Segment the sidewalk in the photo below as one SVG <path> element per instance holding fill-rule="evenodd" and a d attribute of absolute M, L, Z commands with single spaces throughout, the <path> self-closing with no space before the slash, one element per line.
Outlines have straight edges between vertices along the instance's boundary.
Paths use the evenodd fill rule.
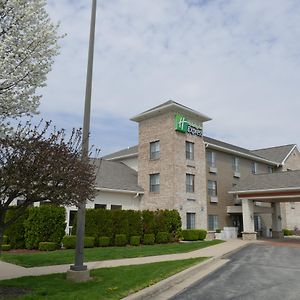
<path fill-rule="evenodd" d="M 179 260 L 184 259 L 200 257 L 211 257 L 214 259 L 220 258 L 224 255 L 243 247 L 249 243 L 248 241 L 238 240 L 229 240 L 229 241 L 216 245 L 201 249 L 186 253 L 173 254 L 154 256 L 143 257 L 124 259 L 109 260 L 105 261 L 90 262 L 86 263 L 89 269 L 95 269 L 99 268 L 141 264 L 165 261 Z M 57 273 L 65 273 L 70 268 L 70 264 L 41 267 L 26 268 L 0 261 L 0 280 L 10 279 L 15 278 L 26 276 L 36 276 Z"/>

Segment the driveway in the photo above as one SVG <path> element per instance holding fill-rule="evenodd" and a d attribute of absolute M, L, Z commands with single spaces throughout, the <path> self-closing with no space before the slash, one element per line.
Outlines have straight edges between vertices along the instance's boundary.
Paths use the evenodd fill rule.
<path fill-rule="evenodd" d="M 244 248 L 238 252 L 227 257 L 231 260 L 221 268 L 191 286 L 187 289 L 171 299 L 178 300 L 188 299 L 211 300 L 218 299 L 222 300 L 229 299 L 259 299 L 286 300 L 291 299 L 300 300 L 300 247 L 292 243 L 276 243 L 270 241 L 259 244 L 252 244 Z"/>

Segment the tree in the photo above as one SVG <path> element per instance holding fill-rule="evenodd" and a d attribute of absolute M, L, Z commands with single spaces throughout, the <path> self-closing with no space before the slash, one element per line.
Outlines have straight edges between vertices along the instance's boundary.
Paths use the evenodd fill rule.
<path fill-rule="evenodd" d="M 17 218 L 23 214 L 26 208 L 35 202 L 44 201 L 46 200 L 59 205 L 77 205 L 83 201 L 92 199 L 94 195 L 95 170 L 95 166 L 87 161 L 81 159 L 81 145 L 82 131 L 73 129 L 71 136 L 67 139 L 64 129 L 59 131 L 55 129 L 50 132 L 50 122 L 46 122 L 44 125 L 32 126 L 29 121 L 25 125 L 19 125 L 14 132 L 10 132 L 0 137 L 0 245 L 1 245 L 4 229 L 14 222 Z M 5 221 L 6 212 L 11 209 L 11 205 L 15 199 L 21 199 L 23 203 L 15 208 L 15 213 L 13 217 Z"/>
<path fill-rule="evenodd" d="M 50 19 L 45 9 L 46 0 L 0 0 L 0 116 L 2 119 L 6 117 L 18 117 L 27 114 L 36 114 L 41 96 L 36 93 L 37 88 L 45 86 L 46 76 L 51 69 L 53 63 L 53 59 L 58 53 L 58 46 L 57 42 L 59 38 L 57 31 L 58 26 L 51 23 Z"/>

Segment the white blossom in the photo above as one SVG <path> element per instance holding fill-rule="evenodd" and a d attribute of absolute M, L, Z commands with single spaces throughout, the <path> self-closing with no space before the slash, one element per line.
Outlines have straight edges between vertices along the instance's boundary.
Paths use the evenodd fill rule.
<path fill-rule="evenodd" d="M 0 0 L 0 117 L 4 118 L 9 117 L 17 117 L 26 114 L 35 114 L 39 105 L 41 96 L 36 93 L 37 88 L 45 86 L 46 76 L 51 69 L 54 57 L 58 54 L 58 46 L 57 42 L 59 38 L 57 31 L 58 25 L 54 25 L 51 21 L 45 9 L 46 0 Z"/>

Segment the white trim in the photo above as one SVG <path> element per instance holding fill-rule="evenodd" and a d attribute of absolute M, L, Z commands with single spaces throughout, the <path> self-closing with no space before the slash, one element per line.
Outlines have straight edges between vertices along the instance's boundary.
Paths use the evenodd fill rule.
<path fill-rule="evenodd" d="M 105 159 L 104 157 L 103 159 L 108 161 L 121 159 L 123 158 L 127 158 L 134 157 L 138 156 L 138 153 L 131 153 L 133 154 L 128 154 L 114 157 Z"/>
<path fill-rule="evenodd" d="M 106 192 L 120 193 L 131 194 L 144 194 L 144 192 L 142 191 L 125 190 L 118 189 L 102 188 L 96 187 L 95 189 L 99 191 Z"/>
<path fill-rule="evenodd" d="M 300 187 L 291 187 L 289 188 L 282 188 L 266 189 L 250 190 L 234 191 L 230 191 L 227 193 L 232 194 L 242 194 L 253 193 L 268 192 L 285 191 L 291 191 L 295 190 L 297 191 L 298 189 L 300 193 Z"/>
<path fill-rule="evenodd" d="M 294 145 L 294 146 L 287 155 L 284 159 L 281 164 L 284 165 L 284 164 L 287 159 L 291 154 L 294 150 L 296 147 L 297 149 L 297 145 Z"/>
<path fill-rule="evenodd" d="M 280 164 L 276 162 L 272 161 L 262 158 L 258 157 L 254 155 L 247 154 L 239 151 L 224 147 L 220 146 L 210 143 L 205 142 L 206 146 L 206 147 L 211 148 L 216 150 L 220 150 L 224 152 L 233 153 L 238 155 L 241 157 L 245 157 L 250 158 L 254 160 L 270 164 L 270 165 L 274 165 L 278 167 L 280 166 Z"/>
<path fill-rule="evenodd" d="M 256 196 L 251 197 L 247 197 L 247 199 L 251 200 L 255 200 L 272 199 L 283 199 L 300 198 L 300 193 L 299 191 L 299 195 L 295 195 L 283 196 L 285 195 L 279 196 L 266 196 L 254 197 Z M 295 202 L 299 202 L 297 201 L 292 201 Z"/>

